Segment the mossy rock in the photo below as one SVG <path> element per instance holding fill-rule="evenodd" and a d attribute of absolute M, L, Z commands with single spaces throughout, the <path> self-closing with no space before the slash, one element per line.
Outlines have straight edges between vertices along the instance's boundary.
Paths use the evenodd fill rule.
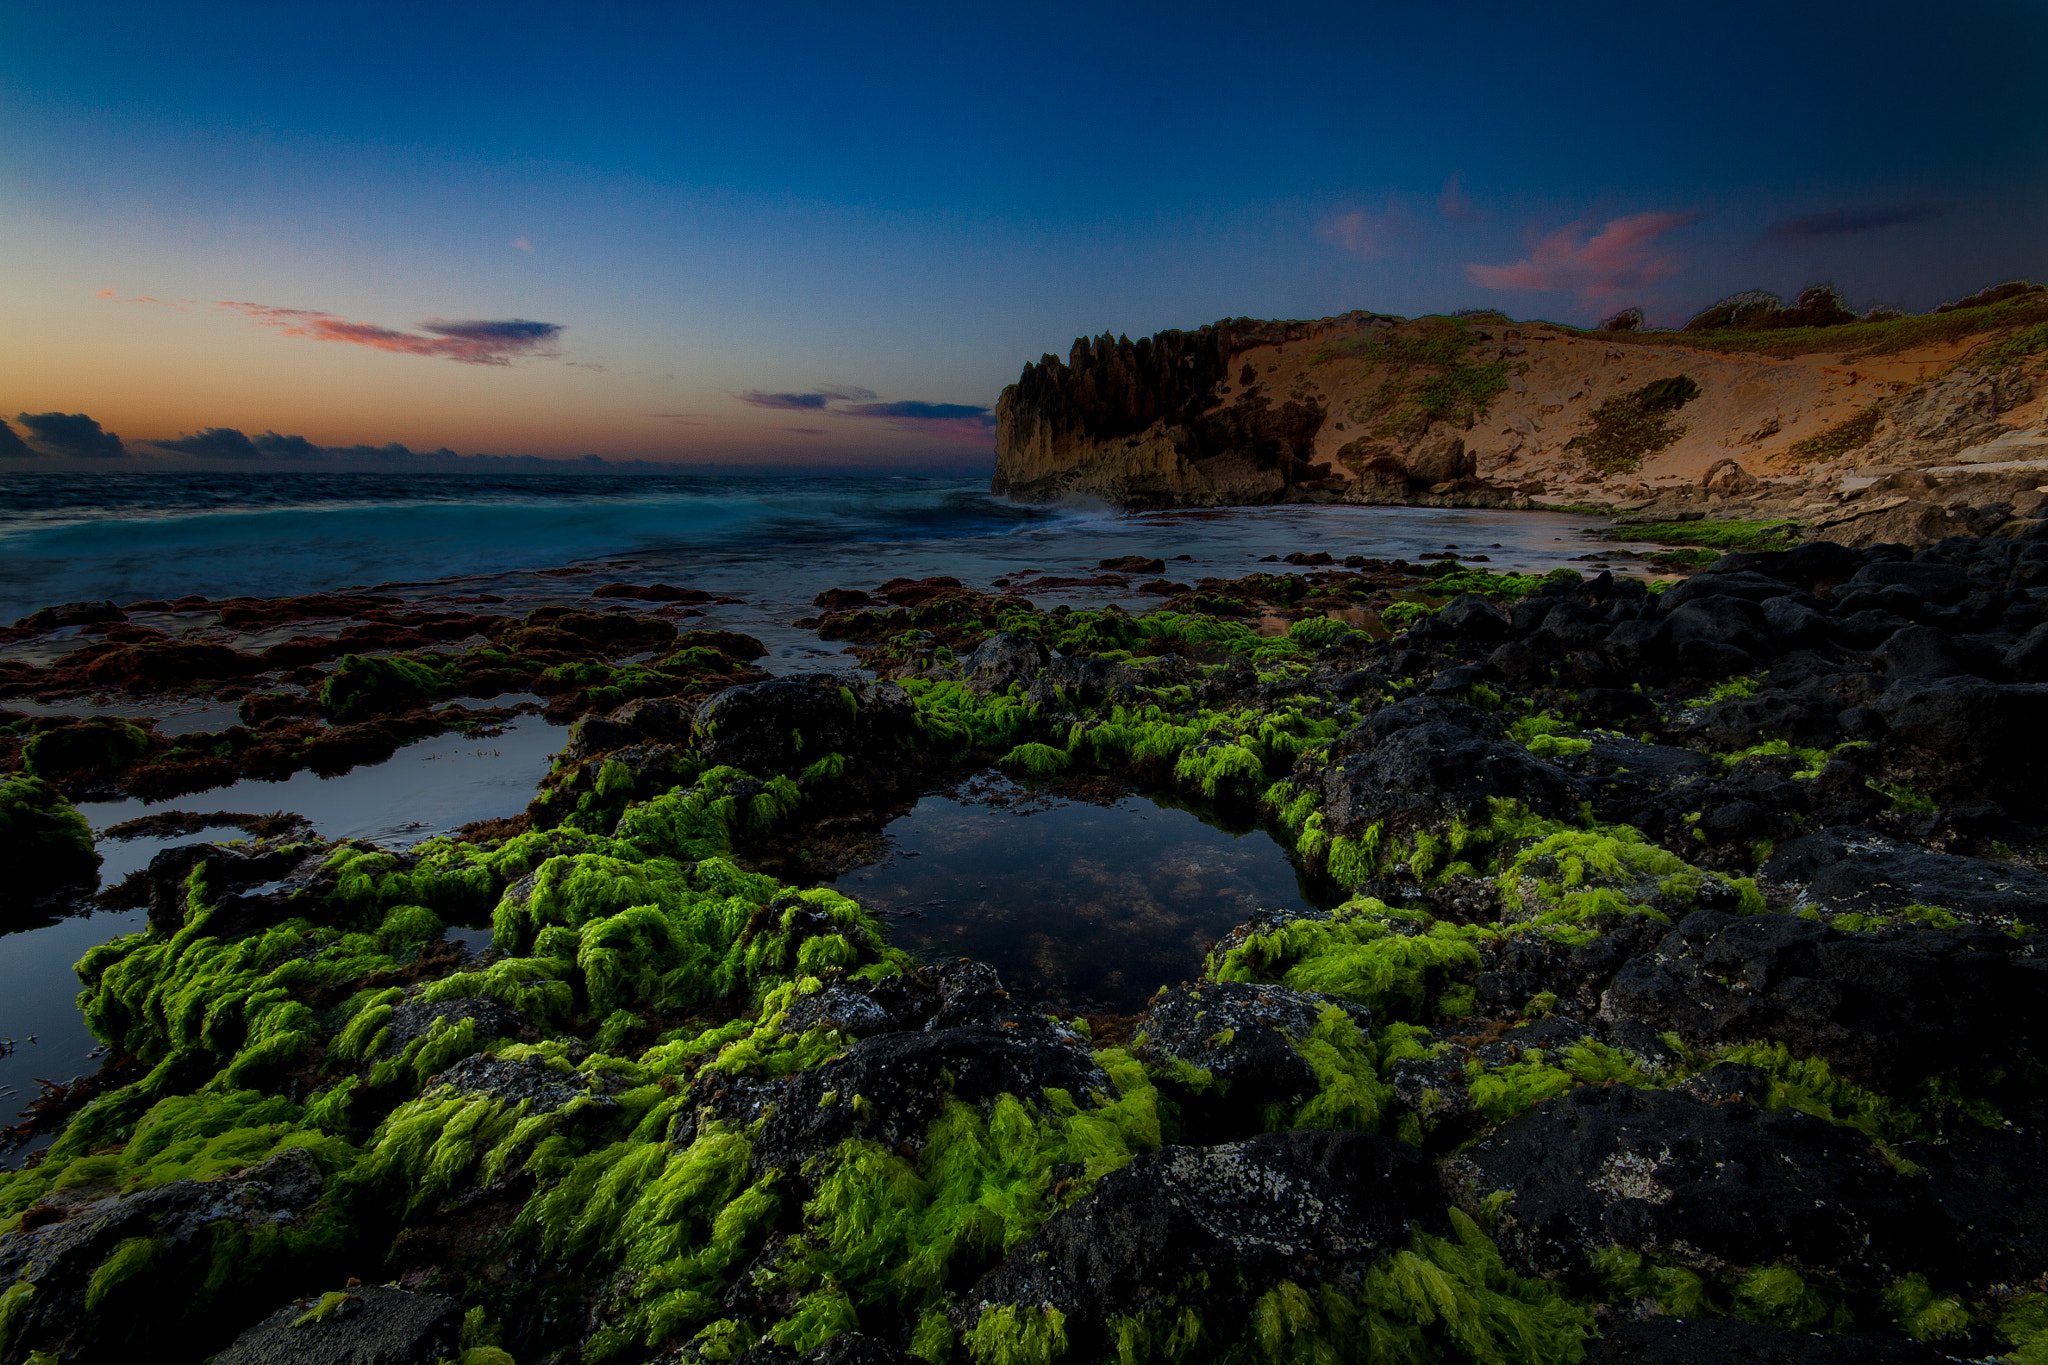
<path fill-rule="evenodd" d="M 29 898 L 58 886 L 95 884 L 101 859 L 95 850 L 92 831 L 82 816 L 47 783 L 35 777 L 20 777 L 0 783 L 0 860 L 9 868 L 0 898 Z"/>

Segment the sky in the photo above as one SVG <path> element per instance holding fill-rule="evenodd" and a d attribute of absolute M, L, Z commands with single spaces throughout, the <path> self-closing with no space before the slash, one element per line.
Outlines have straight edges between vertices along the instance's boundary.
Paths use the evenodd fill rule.
<path fill-rule="evenodd" d="M 0 0 L 0 418 L 0 468 L 409 468 L 465 456 L 978 472 L 993 464 L 995 398 L 1027 362 L 1102 332 L 1135 336 L 1237 316 L 1321 317 L 1361 308 L 1407 316 L 1477 307 L 1584 324 L 1632 304 L 1671 324 L 1733 291 L 1833 282 L 1852 303 L 1924 309 L 1997 280 L 2048 277 L 2048 131 L 2037 97 L 2044 4 L 1380 5 L 695 6 L 672 4 L 40 4 Z"/>

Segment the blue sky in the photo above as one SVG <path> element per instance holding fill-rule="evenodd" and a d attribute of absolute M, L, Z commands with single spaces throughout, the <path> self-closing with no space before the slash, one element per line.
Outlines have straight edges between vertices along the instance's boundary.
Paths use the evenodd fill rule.
<path fill-rule="evenodd" d="M 1023 363 L 1089 332 L 1143 333 L 1231 316 L 1320 316 L 1362 307 L 1406 314 L 1473 306 L 1586 322 L 1627 303 L 1674 322 L 1731 290 L 1833 281 L 1853 300 L 1922 308 L 1999 279 L 2048 273 L 2048 141 L 2036 96 L 2048 11 L 2038 4 L 1344 7 L 710 8 L 640 5 L 166 6 L 8 5 L 0 62 L 0 410 L 89 416 L 123 442 L 54 445 L 17 420 L 35 451 L 165 468 L 207 459 L 286 465 L 307 450 L 365 446 L 686 461 L 986 467 L 993 439 L 986 411 Z"/>

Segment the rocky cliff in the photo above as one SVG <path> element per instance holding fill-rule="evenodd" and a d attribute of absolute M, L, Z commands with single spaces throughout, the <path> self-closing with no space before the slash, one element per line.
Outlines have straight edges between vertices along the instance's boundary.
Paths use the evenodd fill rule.
<path fill-rule="evenodd" d="M 1757 332 L 1593 332 L 1491 316 L 1405 320 L 1361 311 L 1313 321 L 1227 320 L 1191 331 L 1077 340 L 1065 361 L 1047 354 L 999 399 L 996 491 L 1038 501 L 1089 495 L 1132 508 L 1297 501 L 1509 507 L 1564 503 L 1649 515 L 1794 516 L 1832 538 L 1923 540 L 1978 528 L 1971 512 L 2025 502 L 2048 477 L 2048 384 L 2037 377 L 2048 299 L 2037 287 L 2016 297 L 1941 315 Z"/>

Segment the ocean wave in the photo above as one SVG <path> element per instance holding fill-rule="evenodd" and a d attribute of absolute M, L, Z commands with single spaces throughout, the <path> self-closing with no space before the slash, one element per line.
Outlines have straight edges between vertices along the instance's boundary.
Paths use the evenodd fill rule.
<path fill-rule="evenodd" d="M 1018 505 L 993 495 L 978 480 L 820 476 L 549 477 L 497 478 L 211 475 L 107 479 L 96 492 L 91 480 L 10 478 L 0 488 L 0 620 L 64 600 L 291 593 L 506 573 L 611 559 L 715 557 L 722 550 L 977 538 L 1094 519 L 1091 511 Z"/>

